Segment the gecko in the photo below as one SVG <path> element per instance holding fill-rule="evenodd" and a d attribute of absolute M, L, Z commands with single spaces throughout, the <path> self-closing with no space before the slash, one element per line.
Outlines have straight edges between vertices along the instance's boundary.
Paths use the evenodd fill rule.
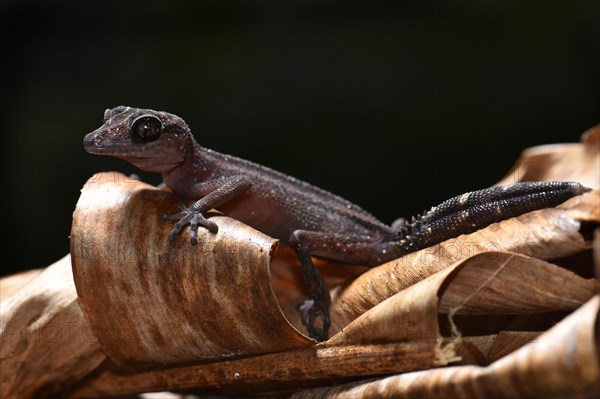
<path fill-rule="evenodd" d="M 293 248 L 299 259 L 309 297 L 298 309 L 309 336 L 319 341 L 327 340 L 330 325 L 329 308 L 331 300 L 328 287 L 313 261 L 312 256 L 372 267 L 452 238 L 479 230 L 491 224 L 535 210 L 555 206 L 572 197 L 591 190 L 575 182 L 524 182 L 487 188 L 454 197 L 409 220 L 401 218 L 389 226 L 353 203 L 327 191 L 259 164 L 202 147 L 196 141 L 189 127 L 182 118 L 166 112 L 123 106 L 105 110 L 102 126 L 83 137 L 84 148 L 88 153 L 118 157 L 127 161 L 144 171 L 160 173 L 164 184 L 182 201 L 179 212 L 162 216 L 163 221 L 175 222 L 167 238 L 174 240 L 184 229 L 189 227 L 191 245 L 198 244 L 197 232 L 200 227 L 217 234 L 218 226 L 209 218 L 208 211 L 215 209 L 272 237 Z"/>

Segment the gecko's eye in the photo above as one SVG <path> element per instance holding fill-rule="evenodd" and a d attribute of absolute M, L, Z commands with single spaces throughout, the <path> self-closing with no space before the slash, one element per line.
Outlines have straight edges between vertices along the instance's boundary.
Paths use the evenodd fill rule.
<path fill-rule="evenodd" d="M 158 137 L 162 129 L 162 124 L 158 118 L 151 116 L 142 116 L 135 120 L 132 125 L 132 131 L 135 136 L 145 141 L 152 141 Z"/>

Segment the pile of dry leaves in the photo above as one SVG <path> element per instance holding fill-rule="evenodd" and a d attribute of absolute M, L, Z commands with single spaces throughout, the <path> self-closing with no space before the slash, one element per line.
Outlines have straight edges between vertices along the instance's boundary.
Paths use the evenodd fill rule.
<path fill-rule="evenodd" d="M 71 254 L 47 268 L 0 279 L 1 307 L 0 396 L 4 398 L 39 398 L 44 397 L 95 398 L 159 391 L 190 391 L 198 394 L 257 395 L 299 398 L 443 398 L 592 397 L 600 388 L 599 298 L 600 246 L 600 126 L 585 133 L 581 143 L 539 146 L 525 151 L 515 167 L 500 184 L 530 180 L 566 180 L 579 182 L 595 190 L 574 198 L 557 207 L 532 212 L 444 242 L 371 269 L 321 261 L 319 265 L 332 289 L 332 338 L 318 344 L 304 335 L 295 305 L 307 297 L 296 261 L 288 249 L 279 247 L 275 240 L 223 215 L 212 218 L 220 227 L 217 235 L 200 232 L 201 244 L 192 247 L 187 239 L 165 240 L 171 225 L 160 222 L 160 215 L 173 211 L 177 200 L 170 194 L 113 172 L 94 175 L 85 186 L 73 216 Z"/>

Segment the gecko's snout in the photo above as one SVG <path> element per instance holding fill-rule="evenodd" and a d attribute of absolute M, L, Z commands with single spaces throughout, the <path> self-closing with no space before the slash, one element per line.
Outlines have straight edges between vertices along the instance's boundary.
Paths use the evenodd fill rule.
<path fill-rule="evenodd" d="M 107 140 L 103 138 L 102 128 L 96 130 L 85 135 L 83 139 L 83 146 L 85 151 L 92 154 L 104 154 L 106 150 L 109 146 Z"/>
<path fill-rule="evenodd" d="M 95 147 L 95 135 L 96 131 L 95 131 L 85 135 L 83 139 L 83 145 L 84 149 L 88 152 L 92 152 L 93 154 L 93 150 Z"/>

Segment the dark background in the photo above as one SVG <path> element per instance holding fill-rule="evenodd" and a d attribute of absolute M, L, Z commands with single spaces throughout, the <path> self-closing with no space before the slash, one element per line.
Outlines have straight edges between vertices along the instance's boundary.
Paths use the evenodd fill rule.
<path fill-rule="evenodd" d="M 600 121 L 600 1 L 500 1 L 406 2 L 394 9 L 368 2 L 358 5 L 324 1 L 199 2 L 167 1 L 124 2 L 94 1 L 4 1 L 0 3 L 2 140 L 4 182 L 2 215 L 4 229 L 2 275 L 19 269 L 43 267 L 67 253 L 71 216 L 84 181 L 96 171 L 117 170 L 128 174 L 138 171 L 123 161 L 90 155 L 82 151 L 82 137 L 100 125 L 104 109 L 121 104 L 169 111 L 185 118 L 201 145 L 265 164 L 347 197 L 388 223 L 398 216 L 416 213 L 454 195 L 493 184 L 507 172 L 523 148 L 544 143 L 578 141 L 580 133 Z M 158 176 L 143 175 L 144 179 L 158 184 Z"/>

